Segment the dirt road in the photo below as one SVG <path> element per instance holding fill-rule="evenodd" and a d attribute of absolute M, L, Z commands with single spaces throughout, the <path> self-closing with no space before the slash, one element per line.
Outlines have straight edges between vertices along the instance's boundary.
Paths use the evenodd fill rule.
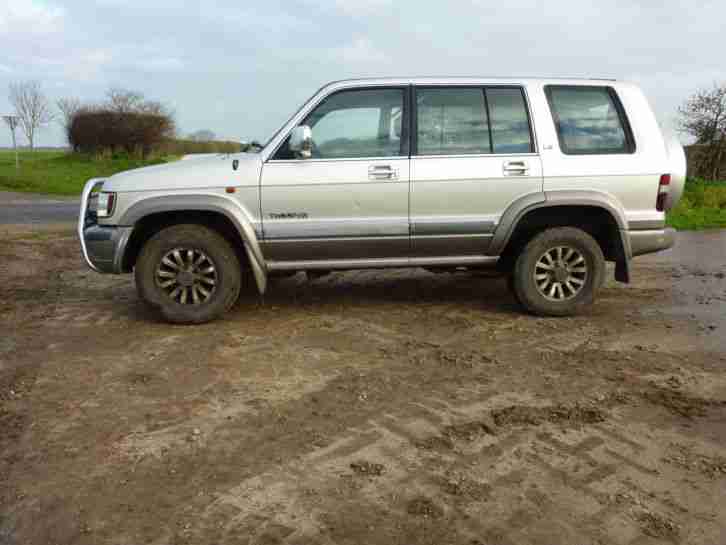
<path fill-rule="evenodd" d="M 225 320 L 195 328 L 162 324 L 138 302 L 130 278 L 101 276 L 84 269 L 71 232 L 0 228 L 0 544 L 390 544 L 714 544 L 726 542 L 726 384 L 724 235 L 682 237 L 682 252 L 637 262 L 633 285 L 607 284 L 590 315 L 566 319 L 543 319 L 521 314 L 502 281 L 461 274 L 436 276 L 421 270 L 335 274 L 309 283 L 302 275 L 276 283 L 264 300 L 244 300 Z"/>

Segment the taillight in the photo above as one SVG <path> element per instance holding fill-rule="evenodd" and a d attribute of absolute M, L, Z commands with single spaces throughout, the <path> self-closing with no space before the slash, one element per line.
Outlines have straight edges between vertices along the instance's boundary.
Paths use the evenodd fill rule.
<path fill-rule="evenodd" d="M 658 193 L 656 203 L 656 211 L 665 211 L 669 194 L 671 178 L 671 174 L 662 174 L 659 181 Z"/>

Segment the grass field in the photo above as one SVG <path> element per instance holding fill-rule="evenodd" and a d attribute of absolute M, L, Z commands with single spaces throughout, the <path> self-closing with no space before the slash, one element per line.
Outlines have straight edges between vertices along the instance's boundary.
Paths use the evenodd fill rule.
<path fill-rule="evenodd" d="M 726 182 L 708 182 L 696 179 L 689 179 L 686 184 L 685 190 L 682 198 L 676 207 L 668 215 L 667 221 L 669 225 L 680 230 L 691 230 L 715 228 L 726 228 Z"/>
<path fill-rule="evenodd" d="M 85 182 L 90 178 L 106 176 L 125 170 L 176 160 L 176 157 L 145 160 L 123 157 L 99 159 L 60 151 L 52 151 L 20 152 L 21 166 L 19 172 L 16 172 L 13 152 L 2 150 L 0 154 L 0 190 L 65 195 L 76 195 L 80 193 Z M 701 180 L 689 179 L 682 199 L 676 208 L 668 214 L 668 224 L 678 229 L 685 230 L 716 228 L 726 228 L 726 182 L 708 182 Z"/>
<path fill-rule="evenodd" d="M 144 160 L 125 157 L 107 158 L 92 158 L 87 156 L 59 151 L 20 151 L 20 169 L 16 172 L 15 163 L 15 156 L 12 151 L 2 150 L 0 154 L 0 190 L 64 195 L 79 195 L 85 182 L 90 178 L 108 176 L 125 170 L 167 162 L 176 158 L 169 158 Z"/>

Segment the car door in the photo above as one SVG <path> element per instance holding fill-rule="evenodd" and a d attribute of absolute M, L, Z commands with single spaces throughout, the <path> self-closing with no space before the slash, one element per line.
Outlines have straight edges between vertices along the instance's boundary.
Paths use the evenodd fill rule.
<path fill-rule="evenodd" d="M 412 251 L 414 257 L 442 257 L 484 255 L 493 237 L 494 230 L 508 205 L 524 195 L 542 192 L 542 172 L 540 159 L 536 151 L 524 89 L 517 86 L 428 86 L 415 88 L 415 106 L 411 168 L 411 207 Z"/>
<path fill-rule="evenodd" d="M 297 157 L 290 151 L 288 138 L 263 166 L 261 185 L 261 202 L 263 221 L 263 251 L 266 259 L 273 262 L 286 261 L 350 260 L 395 257 L 408 257 L 410 247 L 408 207 L 409 189 L 409 173 L 407 91 L 405 87 L 352 88 L 336 92 L 323 99 L 304 119 L 301 124 L 310 127 L 312 134 L 312 156 L 308 158 Z"/>

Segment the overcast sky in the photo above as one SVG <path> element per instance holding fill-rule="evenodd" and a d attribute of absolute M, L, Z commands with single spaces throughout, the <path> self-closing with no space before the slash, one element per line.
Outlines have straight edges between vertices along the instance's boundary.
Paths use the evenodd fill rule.
<path fill-rule="evenodd" d="M 723 0 L 693 2 L 629 0 L 528 1 L 384 0 L 285 0 L 206 2 L 155 0 L 138 1 L 122 0 L 0 0 L 0 112 L 8 112 L 7 87 L 11 81 L 38 79 L 50 98 L 70 96 L 89 101 L 100 100 L 110 85 L 133 89 L 173 107 L 181 133 L 207 128 L 226 138 L 264 140 L 314 91 L 329 80 L 360 76 L 413 75 L 540 76 L 615 77 L 640 83 L 663 124 L 672 124 L 675 108 L 695 89 L 726 79 L 724 55 L 726 4 Z M 63 144 L 61 131 L 55 125 L 40 132 L 39 145 Z M 11 142 L 6 130 L 0 133 L 0 146 Z"/>

